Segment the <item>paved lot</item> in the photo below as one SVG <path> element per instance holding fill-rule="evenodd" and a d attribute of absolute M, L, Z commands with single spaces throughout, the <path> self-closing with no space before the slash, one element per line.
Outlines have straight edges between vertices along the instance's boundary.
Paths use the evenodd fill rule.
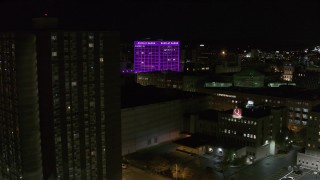
<path fill-rule="evenodd" d="M 122 180 L 169 180 L 169 178 L 167 178 L 154 174 L 151 173 L 137 168 L 132 166 L 130 166 L 126 169 L 123 169 L 122 174 L 123 172 L 123 176 Z"/>
<path fill-rule="evenodd" d="M 230 176 L 227 176 L 224 178 L 234 180 L 241 179 L 262 180 L 260 179 L 271 180 L 275 180 L 279 179 L 284 175 L 290 171 L 286 170 L 287 167 L 290 166 L 294 165 L 296 162 L 296 158 L 297 152 L 296 150 L 292 150 L 287 154 L 283 154 L 274 156 L 270 156 L 268 157 L 258 161 L 253 164 L 240 169 L 239 171 L 234 174 Z"/>
<path fill-rule="evenodd" d="M 281 154 L 273 156 L 268 157 L 258 161 L 251 165 L 243 167 L 230 167 L 222 173 L 215 171 L 216 175 L 221 179 L 240 180 L 246 179 L 255 180 L 277 180 L 290 172 L 287 168 L 289 166 L 295 165 L 296 162 L 297 150 L 292 150 L 286 154 Z M 177 145 L 171 143 L 167 143 L 147 149 L 134 153 L 128 156 L 128 159 L 138 167 L 146 170 L 149 160 L 157 156 L 164 157 L 172 163 L 191 164 L 189 163 L 196 164 L 204 174 L 207 167 L 211 167 L 214 171 L 218 166 L 219 168 L 220 157 L 212 155 L 208 156 L 201 156 L 191 155 L 181 152 L 175 150 Z M 298 179 L 302 177 L 308 178 L 309 176 L 315 178 L 315 175 L 313 174 L 303 176 L 304 175 L 291 175 Z"/>

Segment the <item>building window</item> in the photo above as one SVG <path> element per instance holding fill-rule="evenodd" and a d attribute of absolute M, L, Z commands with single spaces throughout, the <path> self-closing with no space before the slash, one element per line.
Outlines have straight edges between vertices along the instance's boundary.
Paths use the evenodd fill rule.
<path fill-rule="evenodd" d="M 55 57 L 57 56 L 57 52 L 53 51 L 55 52 L 52 52 L 52 56 Z"/>

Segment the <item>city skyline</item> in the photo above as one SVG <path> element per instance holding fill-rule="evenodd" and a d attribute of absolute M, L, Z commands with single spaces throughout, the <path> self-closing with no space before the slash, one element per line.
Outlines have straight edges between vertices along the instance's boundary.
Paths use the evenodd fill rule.
<path fill-rule="evenodd" d="M 320 2 L 313 1 L 303 2 L 234 1 L 228 0 L 224 2 L 183 0 L 124 0 L 109 2 L 74 0 L 67 2 L 55 0 L 45 0 L 41 2 L 0 2 L 0 179 L 48 180 L 89 179 L 119 180 L 124 179 L 179 179 L 184 180 L 205 179 L 309 179 L 320 174 L 320 43 L 318 18 Z"/>

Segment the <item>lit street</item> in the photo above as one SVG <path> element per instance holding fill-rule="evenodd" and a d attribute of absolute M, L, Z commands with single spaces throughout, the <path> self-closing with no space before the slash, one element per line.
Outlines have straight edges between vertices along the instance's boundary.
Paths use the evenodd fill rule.
<path fill-rule="evenodd" d="M 296 150 L 292 150 L 287 154 L 283 154 L 272 156 L 270 156 L 262 160 L 258 161 L 251 165 L 245 167 L 241 169 L 236 173 L 232 174 L 225 174 L 225 178 L 228 179 L 235 179 L 233 180 L 240 179 L 279 179 L 282 177 L 282 173 L 278 174 L 279 171 L 283 171 L 284 175 L 287 172 L 286 168 L 291 165 L 291 166 L 295 164 L 296 162 L 297 151 Z"/>
<path fill-rule="evenodd" d="M 221 179 L 228 179 L 232 180 L 243 179 L 256 179 L 261 180 L 263 179 L 268 180 L 279 179 L 290 172 L 287 167 L 290 166 L 295 165 L 296 162 L 297 150 L 292 150 L 286 154 L 278 154 L 274 156 L 270 156 L 263 159 L 257 161 L 251 165 L 243 167 L 230 167 L 222 173 L 216 172 L 217 176 Z M 212 169 L 216 169 L 216 165 L 218 165 L 221 160 L 218 156 L 192 156 L 175 150 L 176 145 L 172 143 L 167 143 L 157 146 L 134 153 L 130 157 L 132 163 L 134 161 L 142 166 L 146 165 L 148 160 L 146 159 L 151 159 L 152 157 L 159 156 L 166 154 L 166 157 L 179 163 L 191 163 L 196 164 L 204 170 L 207 167 L 211 167 Z M 129 168 L 123 171 L 124 177 L 136 178 L 143 177 L 151 176 L 154 178 L 163 178 L 147 172 L 142 171 L 137 169 L 130 165 Z M 317 177 L 313 174 L 307 174 L 302 177 L 308 179 Z M 299 179 L 302 176 L 300 175 L 293 174 L 293 176 Z"/>

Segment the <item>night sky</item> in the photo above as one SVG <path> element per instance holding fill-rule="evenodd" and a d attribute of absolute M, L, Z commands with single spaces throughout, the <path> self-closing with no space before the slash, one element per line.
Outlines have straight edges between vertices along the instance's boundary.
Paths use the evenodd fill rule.
<path fill-rule="evenodd" d="M 279 2 L 275 1 L 247 1 L 233 0 L 218 1 L 200 0 L 196 1 L 186 0 L 125 0 L 112 2 L 95 0 L 89 1 L 70 1 L 66 2 L 58 1 L 52 1 L 46 0 L 45 3 L 33 2 L 9 2 L 0 4 L 0 16 L 1 28 L 17 27 L 26 26 L 30 21 L 30 17 L 37 16 L 47 13 L 52 16 L 56 16 L 60 18 L 63 25 L 69 27 L 78 27 L 101 28 L 120 31 L 123 42 L 137 39 L 141 39 L 149 37 L 153 39 L 174 39 L 181 40 L 185 42 L 208 42 L 223 46 L 240 47 L 252 46 L 266 48 L 289 48 L 311 46 L 320 44 L 320 1 L 283 1 Z"/>

